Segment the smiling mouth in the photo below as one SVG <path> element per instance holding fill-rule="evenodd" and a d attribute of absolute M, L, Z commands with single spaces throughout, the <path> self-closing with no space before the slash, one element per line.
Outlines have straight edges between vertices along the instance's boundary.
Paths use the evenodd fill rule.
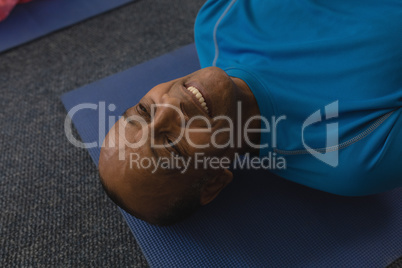
<path fill-rule="evenodd" d="M 195 87 L 194 86 L 190 86 L 187 88 L 186 89 L 193 94 L 200 104 L 203 109 L 209 114 L 209 110 L 207 105 L 205 101 L 205 99 L 201 92 Z"/>

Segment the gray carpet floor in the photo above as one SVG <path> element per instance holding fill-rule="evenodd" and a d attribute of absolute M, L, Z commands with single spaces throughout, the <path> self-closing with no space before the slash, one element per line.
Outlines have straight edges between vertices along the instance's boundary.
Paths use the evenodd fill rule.
<path fill-rule="evenodd" d="M 148 267 L 147 263 L 140 249 L 116 206 L 105 196 L 98 181 L 96 168 L 85 150 L 76 148 L 69 143 L 64 135 L 63 125 L 66 113 L 59 99 L 61 94 L 128 68 L 193 42 L 193 25 L 196 15 L 204 0 L 143 0 L 122 7 L 24 45 L 0 54 L 0 267 Z M 401 267 L 401 259 L 389 267 Z"/>

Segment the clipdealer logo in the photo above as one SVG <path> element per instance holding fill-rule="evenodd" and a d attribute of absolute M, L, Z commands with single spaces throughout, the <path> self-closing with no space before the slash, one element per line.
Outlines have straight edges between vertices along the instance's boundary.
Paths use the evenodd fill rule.
<path fill-rule="evenodd" d="M 220 115 L 211 120 L 223 120 L 227 121 L 229 127 L 225 129 L 221 129 L 213 133 L 208 119 L 197 116 L 189 121 L 190 125 L 185 125 L 184 119 L 182 119 L 182 129 L 185 129 L 174 142 L 176 144 L 184 137 L 191 146 L 202 149 L 211 146 L 218 149 L 233 148 L 241 144 L 240 138 L 243 136 L 246 143 L 252 148 L 261 149 L 268 148 L 269 144 L 253 144 L 249 139 L 248 134 L 258 132 L 271 134 L 271 147 L 276 149 L 277 139 L 277 126 L 282 120 L 286 120 L 286 116 L 273 117 L 269 120 L 263 116 L 255 116 L 243 123 L 238 122 L 243 128 L 233 128 L 234 124 L 231 118 Z M 86 103 L 78 104 L 69 111 L 64 123 L 66 138 L 76 147 L 89 149 L 97 147 L 101 147 L 106 135 L 106 131 L 114 125 L 121 116 L 107 115 L 117 110 L 114 104 L 105 105 L 107 103 L 102 101 L 97 104 L 93 103 Z M 326 124 L 326 146 L 323 148 L 313 148 L 307 144 L 305 130 L 312 125 L 323 121 L 323 116 L 320 109 L 311 114 L 303 123 L 301 127 L 301 141 L 307 152 L 319 160 L 333 167 L 339 166 L 339 156 L 338 152 L 339 142 L 339 127 L 337 122 L 334 122 Z M 78 113 L 85 110 L 92 113 L 96 111 L 98 114 L 98 140 L 90 142 L 84 143 L 74 137 L 72 129 L 72 118 Z M 211 135 L 210 144 L 193 144 L 188 134 L 197 131 L 204 133 L 210 131 Z M 337 118 L 339 113 L 338 100 L 325 106 L 324 111 L 325 120 Z M 145 135 L 142 136 L 141 140 L 133 144 L 124 139 L 124 144 L 130 148 L 140 148 L 148 139 L 147 132 L 144 131 Z M 220 144 L 216 143 L 216 134 L 226 131 L 229 135 L 230 139 L 224 144 Z M 191 123 L 196 120 L 203 120 L 209 128 L 198 130 L 190 127 Z M 134 115 L 129 118 L 137 122 L 146 130 L 147 123 L 140 116 Z M 249 127 L 252 120 L 261 120 L 262 124 L 261 130 L 251 129 Z M 119 159 L 124 161 L 125 155 L 125 146 L 119 147 Z M 159 146 L 153 142 L 153 130 L 151 127 L 150 144 L 156 148 Z M 239 114 L 242 111 L 241 102 L 239 102 L 237 108 Z M 182 116 L 179 109 L 175 106 L 170 107 Z M 237 162 L 241 159 L 249 159 L 248 154 L 244 158 L 236 157 Z M 286 167 L 283 157 L 281 159 L 282 167 Z M 118 128 L 124 128 L 126 124 L 120 124 Z M 237 132 L 237 142 L 235 138 L 234 132 Z M 273 157 L 278 157 L 274 152 Z M 155 107 L 152 107 L 152 114 Z"/>
<path fill-rule="evenodd" d="M 321 110 L 317 110 L 307 118 L 304 122 L 302 126 L 302 142 L 305 149 L 313 156 L 319 160 L 333 167 L 337 167 L 339 163 L 339 126 L 338 122 L 326 124 L 326 148 L 315 149 L 311 148 L 305 141 L 305 136 L 304 132 L 307 127 L 322 121 Z M 327 120 L 339 117 L 339 113 L 338 100 L 325 106 L 324 111 L 326 121 Z"/>

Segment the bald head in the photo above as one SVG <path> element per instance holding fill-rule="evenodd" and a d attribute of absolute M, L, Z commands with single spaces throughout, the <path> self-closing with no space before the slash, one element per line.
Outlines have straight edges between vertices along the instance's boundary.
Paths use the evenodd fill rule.
<path fill-rule="evenodd" d="M 187 217 L 199 207 L 212 201 L 232 179 L 232 173 L 226 168 L 218 168 L 197 164 L 196 156 L 201 155 L 206 159 L 213 157 L 232 157 L 237 149 L 229 146 L 230 139 L 237 138 L 228 131 L 222 131 L 236 124 L 236 106 L 239 96 L 250 96 L 219 68 L 206 68 L 184 77 L 156 86 L 145 95 L 138 104 L 128 109 L 108 133 L 102 146 L 99 163 L 99 172 L 104 189 L 115 203 L 132 215 L 154 224 L 168 225 Z M 249 113 L 258 112 L 257 108 L 248 110 Z M 215 120 L 223 116 L 230 120 Z"/>

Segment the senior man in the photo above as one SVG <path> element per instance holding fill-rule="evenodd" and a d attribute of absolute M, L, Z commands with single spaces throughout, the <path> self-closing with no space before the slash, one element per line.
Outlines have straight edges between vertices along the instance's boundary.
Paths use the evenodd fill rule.
<path fill-rule="evenodd" d="M 255 164 L 253 156 L 269 160 L 271 172 L 289 180 L 329 193 L 352 196 L 373 194 L 402 186 L 402 0 L 343 1 L 305 0 L 240 0 L 222 1 L 211 0 L 206 2 L 198 14 L 195 25 L 195 42 L 202 69 L 184 77 L 155 86 L 134 106 L 129 108 L 109 132 L 102 147 L 99 163 L 99 170 L 102 184 L 113 201 L 129 213 L 152 224 L 163 225 L 172 224 L 190 215 L 200 206 L 211 202 L 233 178 L 229 163 L 242 158 Z"/>

